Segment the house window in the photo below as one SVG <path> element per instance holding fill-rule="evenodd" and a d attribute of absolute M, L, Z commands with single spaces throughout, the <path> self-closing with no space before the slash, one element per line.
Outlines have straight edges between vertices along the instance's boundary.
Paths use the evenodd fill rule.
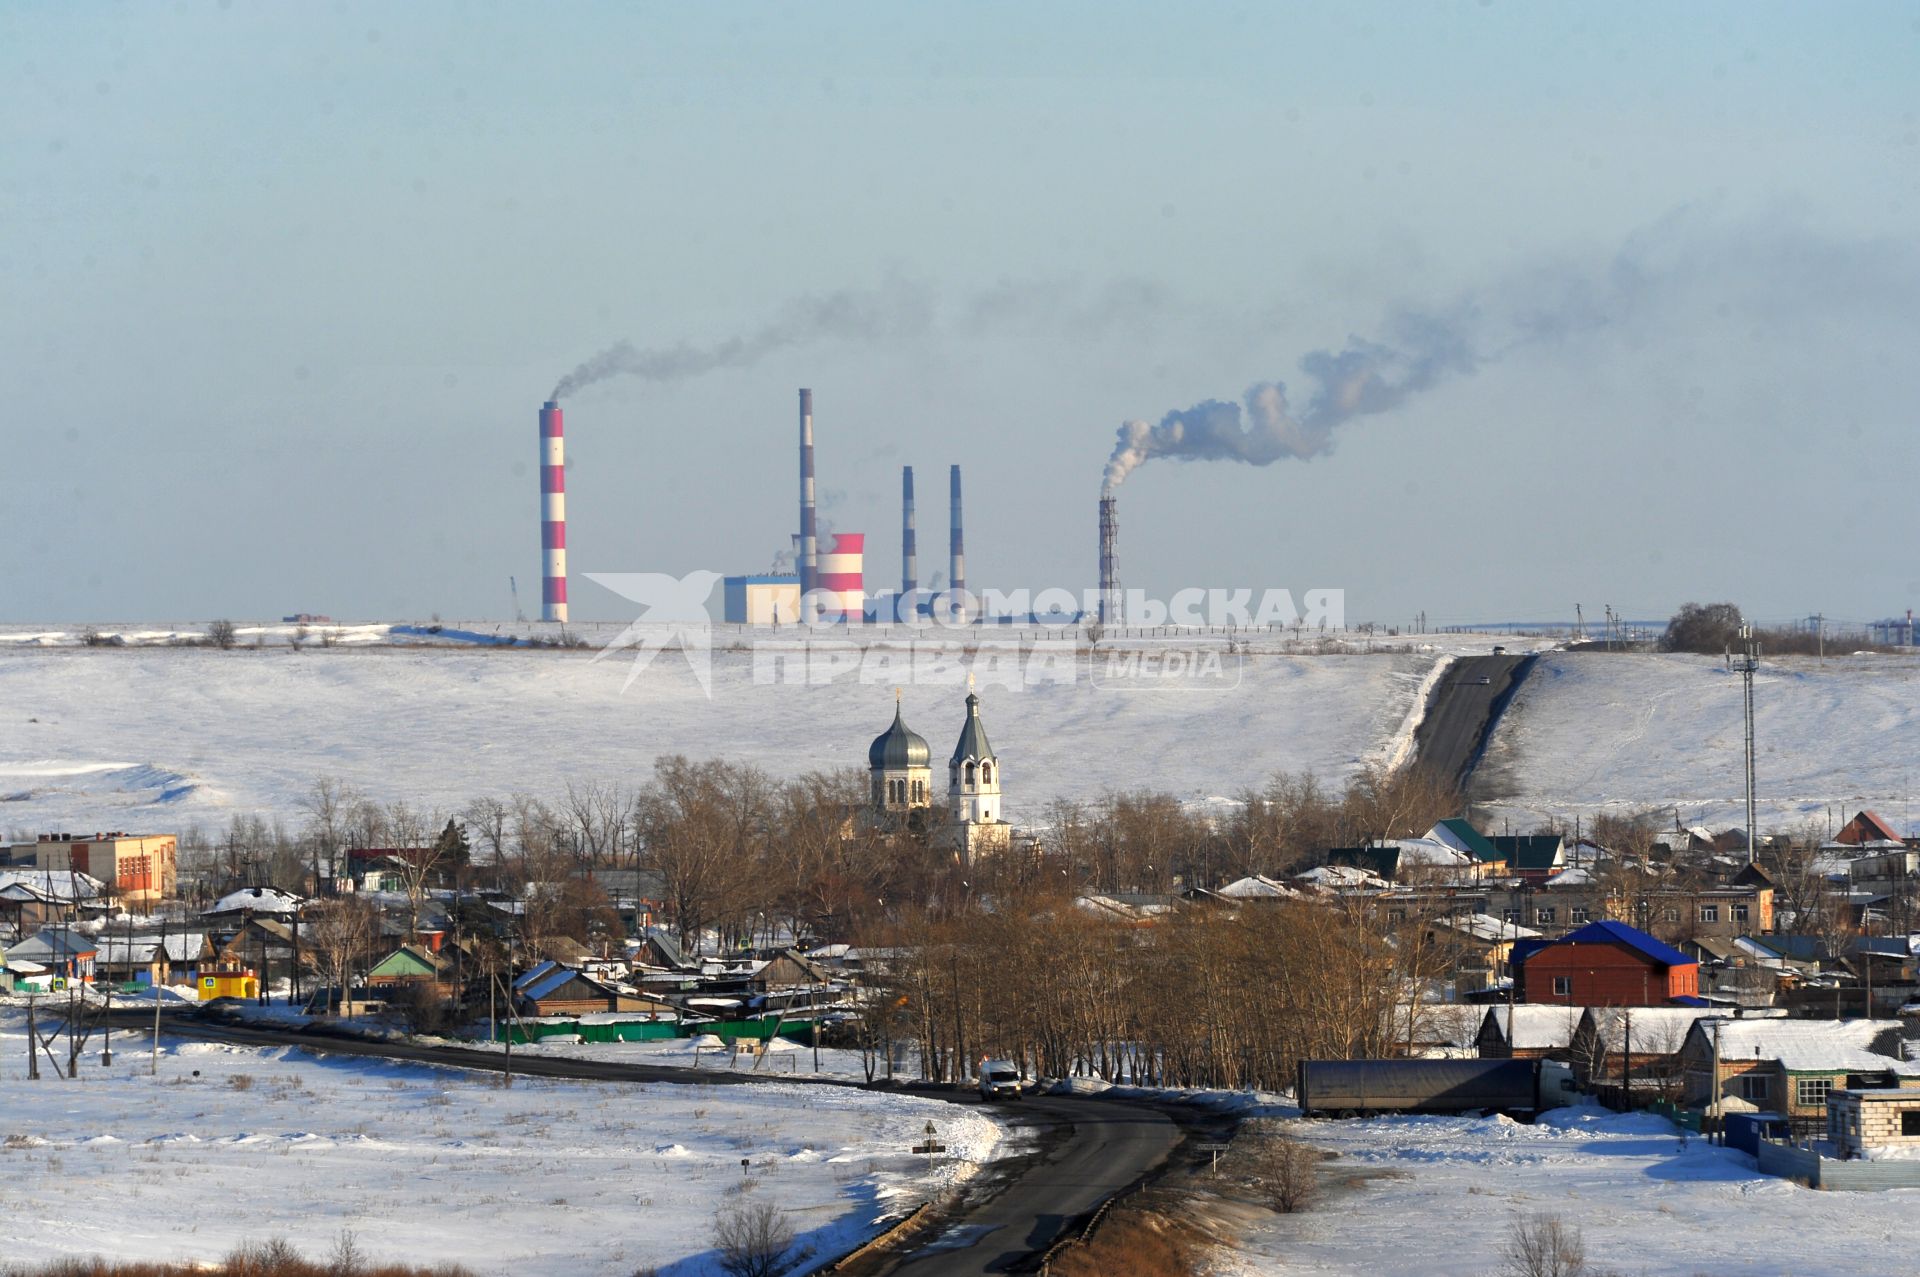
<path fill-rule="evenodd" d="M 1770 1097 L 1770 1078 L 1763 1074 L 1748 1073 L 1740 1076 L 1736 1079 L 1738 1096 L 1743 1100 L 1759 1103 L 1766 1103 Z"/>
<path fill-rule="evenodd" d="M 1701 923 L 1717 923 L 1719 919 L 1719 910 L 1717 905 L 1702 905 L 1699 909 L 1699 915 Z"/>
<path fill-rule="evenodd" d="M 1518 923 L 1519 919 L 1519 912 L 1517 909 L 1509 908 L 1502 911 L 1502 921 L 1511 924 Z"/>
<path fill-rule="evenodd" d="M 1664 920 L 1671 923 L 1679 921 L 1679 913 L 1677 908 L 1669 907 L 1664 910 Z"/>
<path fill-rule="evenodd" d="M 1825 1106 L 1833 1087 L 1832 1078 L 1821 1078 L 1805 1078 L 1796 1080 L 1796 1106 L 1805 1108 Z"/>
<path fill-rule="evenodd" d="M 1570 907 L 1570 921 L 1574 924 L 1586 924 L 1590 919 L 1589 908 L 1581 906 Z"/>
<path fill-rule="evenodd" d="M 1552 989 L 1553 995 L 1557 997 L 1572 997 L 1572 984 L 1571 977 L 1565 976 L 1553 976 Z"/>
<path fill-rule="evenodd" d="M 1749 922 L 1749 906 L 1745 904 L 1733 904 L 1731 908 L 1731 921 L 1743 924 Z"/>
<path fill-rule="evenodd" d="M 1903 1137 L 1913 1137 L 1920 1136 L 1920 1110 L 1902 1110 L 1901 1117 L 1901 1133 Z"/>
<path fill-rule="evenodd" d="M 1536 909 L 1536 919 L 1539 924 L 1550 925 L 1555 923 L 1557 911 L 1551 907 Z"/>
<path fill-rule="evenodd" d="M 1406 918 L 1406 910 L 1402 908 L 1389 909 L 1387 917 L 1390 922 L 1405 922 Z"/>

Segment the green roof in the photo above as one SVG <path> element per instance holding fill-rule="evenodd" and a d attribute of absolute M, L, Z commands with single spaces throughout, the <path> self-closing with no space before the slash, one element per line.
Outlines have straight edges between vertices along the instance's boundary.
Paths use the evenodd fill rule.
<path fill-rule="evenodd" d="M 1449 831 L 1475 860 L 1482 862 L 1491 862 L 1505 860 L 1506 856 L 1464 818 L 1447 818 L 1438 822 L 1439 826 Z"/>
<path fill-rule="evenodd" d="M 1495 836 L 1492 841 L 1500 858 L 1505 859 L 1513 869 L 1543 871 L 1553 868 L 1563 847 L 1562 835 L 1540 835 Z"/>
<path fill-rule="evenodd" d="M 1333 848 L 1328 852 L 1328 864 L 1343 865 L 1359 868 L 1380 878 L 1391 881 L 1395 878 L 1401 853 L 1399 846 L 1364 845 L 1355 847 Z"/>
<path fill-rule="evenodd" d="M 403 977 L 436 975 L 438 971 L 432 960 L 424 956 L 409 945 L 403 945 L 385 958 L 370 971 L 369 976 Z"/>

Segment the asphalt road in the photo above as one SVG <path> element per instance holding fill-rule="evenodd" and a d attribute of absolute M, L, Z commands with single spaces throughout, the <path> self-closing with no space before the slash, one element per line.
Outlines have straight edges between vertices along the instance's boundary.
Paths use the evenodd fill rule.
<path fill-rule="evenodd" d="M 1029 1097 L 1008 1104 L 1009 1115 L 1032 1125 L 1071 1128 L 1065 1138 L 1051 1141 L 1038 1160 L 1004 1188 L 945 1227 L 922 1238 L 878 1272 L 906 1277 L 958 1277 L 1007 1272 L 1057 1239 L 1068 1225 L 1163 1162 L 1181 1140 L 1181 1131 L 1165 1114 L 1150 1108 L 1081 1098 Z"/>
<path fill-rule="evenodd" d="M 1414 765 L 1452 780 L 1464 793 L 1502 711 L 1533 665 L 1534 655 L 1469 656 L 1455 661 L 1431 692 L 1427 710 L 1415 733 Z"/>
<path fill-rule="evenodd" d="M 1180 1143 L 1181 1131 L 1166 1114 L 1151 1108 L 1080 1097 L 1029 1097 L 995 1105 L 1009 1122 L 1036 1129 L 1041 1150 L 990 1193 L 962 1206 L 953 1219 L 907 1245 L 897 1256 L 882 1257 L 861 1271 L 947 1277 L 1004 1272 L 1052 1243 L 1070 1223 L 1154 1169 Z M 295 1045 L 311 1050 L 491 1071 L 504 1068 L 502 1053 L 308 1033 L 285 1028 L 206 1021 L 173 1015 L 163 1023 L 162 1033 L 248 1045 Z M 602 1081 L 749 1085 L 769 1081 L 862 1088 L 860 1083 L 665 1066 L 516 1054 L 511 1062 L 514 1074 Z M 973 1092 L 911 1088 L 912 1093 L 959 1103 L 980 1103 Z M 116 1027 L 151 1029 L 151 1012 L 114 1013 Z"/>

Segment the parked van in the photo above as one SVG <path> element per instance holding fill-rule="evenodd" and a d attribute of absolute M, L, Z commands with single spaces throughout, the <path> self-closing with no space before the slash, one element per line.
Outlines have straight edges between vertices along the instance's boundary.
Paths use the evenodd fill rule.
<path fill-rule="evenodd" d="M 981 1061 L 978 1070 L 978 1084 L 982 1098 L 988 1100 L 999 1098 L 1016 1098 L 1021 1094 L 1022 1080 L 1018 1068 L 1009 1061 L 985 1059 Z"/>

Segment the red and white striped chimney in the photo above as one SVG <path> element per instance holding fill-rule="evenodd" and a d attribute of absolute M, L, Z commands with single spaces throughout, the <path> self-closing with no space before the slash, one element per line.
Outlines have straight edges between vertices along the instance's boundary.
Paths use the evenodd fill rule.
<path fill-rule="evenodd" d="M 833 545 L 818 557 L 816 581 L 820 613 L 825 620 L 859 623 L 864 615 L 864 533 L 834 533 Z"/>
<path fill-rule="evenodd" d="M 547 401 L 539 414 L 541 447 L 541 506 L 543 562 L 542 618 L 546 622 L 566 622 L 568 618 L 566 563 L 563 415 L 557 401 Z"/>

